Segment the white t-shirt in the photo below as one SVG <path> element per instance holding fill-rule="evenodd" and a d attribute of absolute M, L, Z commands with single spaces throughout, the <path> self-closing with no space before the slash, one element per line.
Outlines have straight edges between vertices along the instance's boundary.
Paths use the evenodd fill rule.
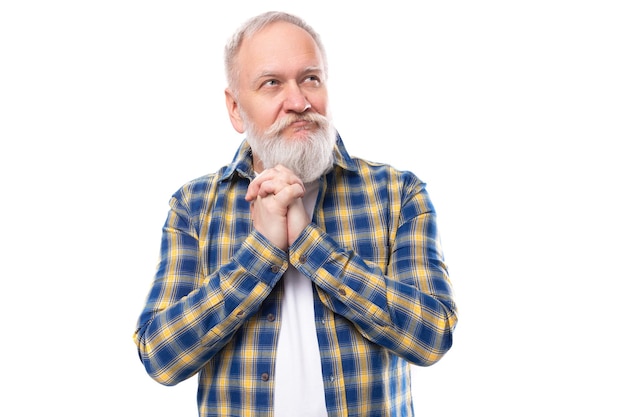
<path fill-rule="evenodd" d="M 327 417 L 319 348 L 314 319 L 313 296 L 313 288 L 311 280 L 306 277 L 290 265 L 283 277 L 284 293 L 282 302 L 281 321 L 276 358 L 276 364 L 274 408 L 276 417 Z M 311 219 L 319 187 L 316 181 L 314 184 L 306 184 L 306 193 L 304 199 L 305 209 Z"/>

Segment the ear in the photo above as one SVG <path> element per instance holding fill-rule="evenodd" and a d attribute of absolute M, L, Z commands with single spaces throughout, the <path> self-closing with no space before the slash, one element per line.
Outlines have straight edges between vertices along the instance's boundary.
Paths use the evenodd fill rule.
<path fill-rule="evenodd" d="M 239 133 L 244 133 L 245 130 L 243 120 L 240 114 L 239 109 L 239 105 L 232 91 L 228 87 L 225 91 L 225 98 L 227 110 L 230 118 L 231 123 L 234 129 Z"/>

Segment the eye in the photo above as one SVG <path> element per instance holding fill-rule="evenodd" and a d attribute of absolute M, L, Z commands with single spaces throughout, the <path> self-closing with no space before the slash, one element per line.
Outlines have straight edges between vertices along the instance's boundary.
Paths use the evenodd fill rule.
<path fill-rule="evenodd" d="M 304 84 L 317 85 L 321 84 L 321 80 L 319 76 L 315 75 L 309 75 L 304 78 Z"/>
<path fill-rule="evenodd" d="M 279 85 L 279 81 L 275 79 L 268 79 L 264 81 L 263 82 L 261 86 L 262 87 L 274 87 L 278 85 Z"/>

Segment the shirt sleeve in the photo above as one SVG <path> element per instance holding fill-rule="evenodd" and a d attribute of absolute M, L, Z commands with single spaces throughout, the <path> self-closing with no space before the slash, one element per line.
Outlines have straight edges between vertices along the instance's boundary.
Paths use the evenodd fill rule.
<path fill-rule="evenodd" d="M 149 375 L 157 381 L 165 385 L 173 385 L 197 373 L 229 340 L 246 319 L 255 313 L 287 268 L 287 257 L 285 253 L 274 247 L 255 231 L 251 231 L 229 262 L 219 267 L 210 276 L 204 276 L 202 251 L 199 244 L 197 227 L 194 223 L 184 193 L 172 198 L 167 219 L 163 229 L 160 260 L 144 309 L 140 315 L 134 337 L 140 357 Z"/>
<path fill-rule="evenodd" d="M 384 272 L 380 266 L 366 261 L 353 250 L 342 247 L 320 227 L 311 223 L 290 249 L 290 262 L 313 281 L 319 289 L 318 293 L 325 306 L 352 322 L 357 330 L 367 339 L 394 352 L 412 363 L 422 366 L 428 366 L 438 361 L 451 348 L 453 331 L 457 322 L 457 313 L 446 265 L 444 261 L 437 229 L 435 213 L 423 183 L 415 183 L 405 188 L 397 217 L 394 223 L 394 237 L 389 244 L 389 259 Z"/>

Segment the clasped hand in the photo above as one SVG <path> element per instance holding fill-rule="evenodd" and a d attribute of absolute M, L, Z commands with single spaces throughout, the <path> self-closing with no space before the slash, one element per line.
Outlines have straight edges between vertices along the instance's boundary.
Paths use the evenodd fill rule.
<path fill-rule="evenodd" d="M 245 199 L 251 203 L 251 215 L 254 228 L 276 246 L 286 251 L 291 244 L 295 241 L 310 221 L 304 207 L 303 199 L 305 192 L 304 184 L 292 171 L 281 165 L 265 170 L 250 183 Z"/>

